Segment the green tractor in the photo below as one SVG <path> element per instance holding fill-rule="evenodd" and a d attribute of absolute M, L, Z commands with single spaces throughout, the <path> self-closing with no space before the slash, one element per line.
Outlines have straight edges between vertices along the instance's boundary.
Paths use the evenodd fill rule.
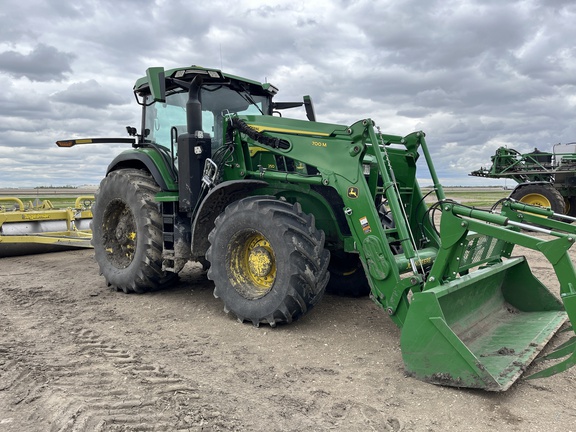
<path fill-rule="evenodd" d="M 275 102 L 276 87 L 224 73 L 219 70 L 194 66 L 168 70 L 151 67 L 133 88 L 142 110 L 142 132 L 127 128 L 132 138 L 110 138 L 58 141 L 58 146 L 69 147 L 80 143 L 129 142 L 133 147 L 113 159 L 100 185 L 93 208 L 93 244 L 98 265 L 109 286 L 128 293 L 156 290 L 172 284 L 188 260 L 202 262 L 226 311 L 256 326 L 286 324 L 302 317 L 318 303 L 327 289 L 350 295 L 369 295 L 402 330 L 400 343 L 407 372 L 418 379 L 442 385 L 504 391 L 516 381 L 558 330 L 576 320 L 576 274 L 567 252 L 576 237 L 576 230 L 550 210 L 505 200 L 499 213 L 470 208 L 446 199 L 438 179 L 422 131 L 403 136 L 383 134 L 369 118 L 348 126 L 317 122 L 310 97 L 300 102 Z M 541 251 L 554 267 L 561 286 L 561 300 L 556 297 L 532 274 L 524 257 L 511 257 L 515 244 Z M 558 363 L 539 372 L 534 376 L 550 376 L 576 364 L 576 338 L 571 339 L 548 358 L 564 358 Z M 437 202 L 429 208 L 416 180 L 416 167 L 421 152 L 432 176 Z M 283 110 L 304 106 L 308 121 L 282 117 Z M 526 234 L 525 228 L 546 232 L 550 241 Z M 435 210 L 442 212 L 438 228 L 434 221 Z"/>

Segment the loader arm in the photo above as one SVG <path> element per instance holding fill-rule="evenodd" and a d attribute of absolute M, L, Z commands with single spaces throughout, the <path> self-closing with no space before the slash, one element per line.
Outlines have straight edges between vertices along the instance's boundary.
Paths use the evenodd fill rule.
<path fill-rule="evenodd" d="M 259 166 L 253 167 L 242 165 L 242 159 L 238 160 L 237 173 L 247 177 L 272 182 L 282 181 L 307 184 L 334 188 L 342 200 L 343 207 L 339 210 L 344 213 L 351 235 L 343 240 L 346 252 L 358 253 L 363 264 L 374 298 L 398 326 L 402 326 L 409 308 L 408 294 L 412 290 L 421 290 L 425 268 L 430 265 L 437 253 L 438 239 L 429 222 L 425 220 L 426 209 L 415 176 L 419 142 L 424 133 L 415 133 L 407 137 L 377 134 L 370 119 L 360 121 L 349 127 L 336 127 L 331 124 L 315 123 L 312 130 L 309 122 L 281 119 L 274 117 L 239 116 L 239 123 L 229 125 L 235 131 L 237 146 L 245 146 L 244 152 L 253 147 L 263 147 L 268 152 L 293 159 L 314 167 L 316 174 L 291 173 L 279 172 Z M 377 206 L 383 199 L 387 202 L 395 223 L 393 227 L 383 225 Z M 402 174 L 392 172 L 392 165 L 400 165 Z M 385 155 L 381 149 L 393 145 L 397 148 L 387 150 Z M 383 180 L 371 183 L 370 177 L 377 177 Z M 394 249 L 390 246 L 390 241 L 402 246 Z M 407 212 L 411 214 L 414 223 L 410 224 Z"/>
<path fill-rule="evenodd" d="M 379 133 L 369 118 L 346 128 L 314 122 L 311 128 L 295 121 L 247 116 L 243 125 L 232 123 L 236 142 L 246 154 L 249 148 L 261 147 L 274 155 L 291 158 L 313 168 L 313 174 L 277 172 L 263 167 L 237 164 L 237 175 L 273 182 L 303 183 L 334 188 L 342 199 L 342 209 L 349 227 L 350 238 L 342 240 L 346 251 L 358 253 L 370 285 L 372 297 L 401 329 L 401 346 L 407 372 L 420 379 L 437 384 L 504 391 L 513 384 L 567 320 L 576 320 L 575 272 L 567 253 L 574 241 L 574 229 L 569 224 L 536 216 L 525 216 L 511 204 L 500 214 L 472 209 L 446 200 L 422 132 L 417 132 L 404 137 Z M 561 285 L 562 303 L 532 273 L 524 257 L 510 258 L 515 244 L 542 252 L 553 266 Z M 416 179 L 416 164 L 419 149 L 424 154 L 442 214 L 439 233 L 435 229 Z M 552 240 L 542 239 L 520 232 L 523 227 L 522 218 L 551 228 Z M 559 372 L 574 365 L 574 341 L 560 348 L 558 354 L 571 355 L 568 359 L 538 375 L 543 376 Z M 378 207 L 383 201 L 388 209 L 386 224 Z"/>
<path fill-rule="evenodd" d="M 415 294 L 407 324 L 403 330 L 401 341 L 407 369 L 423 380 L 445 385 L 475 387 L 497 391 L 505 391 L 520 377 L 526 368 L 568 319 L 573 323 L 576 318 L 575 271 L 568 252 L 576 237 L 576 227 L 558 220 L 575 221 L 572 217 L 556 214 L 552 211 L 516 202 L 510 199 L 504 201 L 501 212 L 478 210 L 447 201 L 438 187 L 438 205 L 442 211 L 440 227 L 441 248 L 421 292 Z M 524 257 L 511 258 L 515 244 L 541 252 L 551 264 L 560 284 L 560 301 L 531 272 Z M 547 377 L 576 365 L 576 339 L 574 337 L 546 359 L 568 357 L 559 363 L 535 374 L 529 378 Z M 422 147 L 435 185 L 440 185 L 424 141 Z M 539 232 L 549 236 L 543 239 L 527 233 Z"/>

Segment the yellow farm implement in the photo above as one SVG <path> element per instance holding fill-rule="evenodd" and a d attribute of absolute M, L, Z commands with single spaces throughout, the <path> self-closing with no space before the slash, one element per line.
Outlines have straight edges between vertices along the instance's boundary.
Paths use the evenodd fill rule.
<path fill-rule="evenodd" d="M 91 235 L 90 222 L 92 218 L 91 206 L 94 200 L 93 196 L 81 196 L 76 199 L 74 208 L 56 209 L 49 200 L 29 202 L 25 205 L 21 199 L 14 197 L 0 197 L 0 257 L 52 252 L 80 248 L 90 248 Z"/>

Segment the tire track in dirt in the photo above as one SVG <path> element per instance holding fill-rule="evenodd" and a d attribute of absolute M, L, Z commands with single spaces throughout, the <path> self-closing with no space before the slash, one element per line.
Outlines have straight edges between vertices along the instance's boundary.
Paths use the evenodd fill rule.
<path fill-rule="evenodd" d="M 173 333 L 166 332 L 166 343 L 162 342 L 164 327 L 156 323 L 175 320 L 179 314 L 166 313 L 167 306 L 174 303 L 174 293 L 163 293 L 150 304 L 150 296 L 120 297 L 129 301 L 136 315 L 139 307 L 152 304 L 163 312 L 157 316 L 148 312 L 144 315 L 149 321 L 143 322 L 131 314 L 118 314 L 109 297 L 91 287 L 90 280 L 74 271 L 70 260 L 54 262 L 55 255 L 47 255 L 38 260 L 24 259 L 18 264 L 32 269 L 31 279 L 11 274 L 2 275 L 7 284 L 0 291 L 0 316 L 11 330 L 3 335 L 0 327 L 0 341 L 10 340 L 13 363 L 5 368 L 15 375 L 4 382 L 0 357 L 0 421 L 14 419 L 7 425 L 0 424 L 0 432 L 4 431 L 157 430 L 246 430 L 267 430 L 270 424 L 281 425 L 287 430 L 335 430 L 345 425 L 354 425 L 353 430 L 395 430 L 387 417 L 379 413 L 368 421 L 362 412 L 373 407 L 345 398 L 336 398 L 328 391 L 298 395 L 301 384 L 317 379 L 337 382 L 342 380 L 334 370 L 279 363 L 270 370 L 262 366 L 270 363 L 264 358 L 255 358 L 256 352 L 250 344 L 235 349 L 228 355 L 220 340 L 211 338 L 210 333 L 198 333 L 184 345 L 173 344 Z M 6 413 L 2 406 L 2 382 L 10 386 L 5 393 L 11 396 Z M 183 286 L 195 286 L 195 272 L 182 274 Z M 212 300 L 211 288 L 201 301 Z M 141 339 L 126 336 L 138 334 L 144 329 Z M 221 375 L 223 370 L 230 371 L 228 379 Z M 70 276 L 61 280 L 62 271 Z M 23 413 L 34 413 L 25 419 Z M 52 283 L 62 280 L 60 286 Z M 139 339 L 144 346 L 138 348 Z"/>
<path fill-rule="evenodd" d="M 100 335 L 74 315 L 75 301 L 38 286 L 24 289 L 4 287 L 0 292 L 0 302 L 4 305 L 1 318 L 4 325 L 2 340 L 7 340 L 0 348 L 3 360 L 0 364 L 0 410 L 13 421 L 3 426 L 14 425 L 14 430 L 70 431 L 159 430 L 189 430 L 209 425 L 212 430 L 233 430 L 239 428 L 239 423 L 232 414 L 222 414 L 223 410 L 209 401 L 211 394 L 200 390 L 196 382 L 145 360 L 138 351 L 117 345 L 111 337 Z M 24 419 L 18 417 L 18 407 L 23 403 L 33 414 Z M 5 389 L 15 396 L 5 401 L 6 407 L 2 408 L 2 393 Z"/>

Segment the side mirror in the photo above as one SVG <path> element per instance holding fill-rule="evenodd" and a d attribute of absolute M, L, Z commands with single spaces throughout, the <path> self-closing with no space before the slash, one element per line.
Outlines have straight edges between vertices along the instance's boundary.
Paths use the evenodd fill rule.
<path fill-rule="evenodd" d="M 152 97 L 155 102 L 165 102 L 166 96 L 165 74 L 163 67 L 152 67 L 147 69 L 146 73 L 148 80 L 151 93 Z"/>
<path fill-rule="evenodd" d="M 306 115 L 309 121 L 316 121 L 315 113 L 314 108 L 311 97 L 308 94 L 303 97 L 306 114 Z"/>
<path fill-rule="evenodd" d="M 309 121 L 316 121 L 315 113 L 312 101 L 310 95 L 304 95 L 303 98 L 303 102 L 273 102 L 272 106 L 274 110 L 280 110 L 293 108 L 298 107 L 304 105 L 307 117 Z"/>

